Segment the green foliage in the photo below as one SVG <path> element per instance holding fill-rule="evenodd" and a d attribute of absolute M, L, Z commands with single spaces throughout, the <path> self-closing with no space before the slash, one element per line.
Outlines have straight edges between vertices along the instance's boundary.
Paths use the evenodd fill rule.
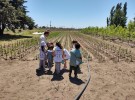
<path fill-rule="evenodd" d="M 0 34 L 3 34 L 4 29 L 7 27 L 10 29 L 13 29 L 14 27 L 13 23 L 17 22 L 17 20 L 16 16 L 17 10 L 15 10 L 15 9 L 7 0 L 3 0 L 1 1 L 0 2 Z"/>
<path fill-rule="evenodd" d="M 57 36 L 61 33 L 57 32 L 51 32 L 48 38 L 58 37 Z"/>
<path fill-rule="evenodd" d="M 127 16 L 126 18 L 127 10 L 127 3 L 126 1 L 124 5 L 122 9 L 122 3 L 118 3 L 115 8 L 115 6 L 113 6 L 110 12 L 110 17 L 108 18 L 107 16 L 107 26 L 115 25 L 116 27 L 119 26 L 125 27 L 126 26 Z"/>
<path fill-rule="evenodd" d="M 135 21 L 132 21 L 132 20 L 128 23 L 128 27 L 129 31 L 135 32 Z"/>
<path fill-rule="evenodd" d="M 15 31 L 16 30 L 14 29 L 21 28 L 25 29 L 26 27 L 26 25 L 29 29 L 33 29 L 35 23 L 34 22 L 32 18 L 26 15 L 27 11 L 26 10 L 26 6 L 24 6 L 24 3 L 27 1 L 23 0 L 1 0 L 0 3 L 0 35 L 2 35 L 4 31 L 5 28 L 7 28 L 13 31 L 14 33 Z"/>
<path fill-rule="evenodd" d="M 134 29 L 135 29 L 135 27 L 131 27 L 131 30 L 126 28 L 121 27 L 123 26 L 117 26 L 117 27 L 114 25 L 109 26 L 104 28 L 102 26 L 101 28 L 97 27 L 89 27 L 82 30 L 82 33 L 89 34 L 95 36 L 102 36 L 103 38 L 104 39 L 109 37 L 109 39 L 117 39 L 124 40 L 127 39 L 125 40 L 130 39 L 135 39 L 135 31 L 130 31 Z M 133 24 L 128 24 L 131 25 Z M 129 26 L 128 28 L 130 28 Z"/>

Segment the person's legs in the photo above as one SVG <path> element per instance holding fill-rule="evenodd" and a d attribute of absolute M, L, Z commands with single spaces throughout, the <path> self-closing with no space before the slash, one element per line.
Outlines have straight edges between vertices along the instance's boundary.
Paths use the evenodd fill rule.
<path fill-rule="evenodd" d="M 71 77 L 73 66 L 70 65 L 69 76 L 70 77 Z"/>
<path fill-rule="evenodd" d="M 78 66 L 77 72 L 79 73 L 82 73 L 79 65 Z"/>
<path fill-rule="evenodd" d="M 45 61 L 44 60 L 40 60 L 39 65 L 39 69 L 44 70 L 45 70 Z"/>
<path fill-rule="evenodd" d="M 60 73 L 61 65 L 60 61 L 58 64 L 58 75 Z"/>
<path fill-rule="evenodd" d="M 67 68 L 67 60 L 65 58 L 64 63 L 64 68 Z"/>
<path fill-rule="evenodd" d="M 57 74 L 57 66 L 58 66 L 56 61 L 55 64 L 55 71 Z"/>
<path fill-rule="evenodd" d="M 43 60 L 43 70 L 45 70 L 45 60 Z"/>
<path fill-rule="evenodd" d="M 52 67 L 52 62 L 50 61 L 48 61 L 48 66 L 50 72 Z"/>
<path fill-rule="evenodd" d="M 56 73 L 59 74 L 60 72 L 60 65 L 62 65 L 58 62 L 56 62 L 55 65 Z"/>
<path fill-rule="evenodd" d="M 40 60 L 39 65 L 39 69 L 42 69 L 43 67 L 43 60 Z"/>
<path fill-rule="evenodd" d="M 74 67 L 74 74 L 76 78 L 77 76 L 77 71 L 79 66 L 77 65 L 78 66 Z"/>
<path fill-rule="evenodd" d="M 44 68 L 47 67 L 48 67 L 48 61 L 47 54 L 45 52 L 44 63 Z"/>

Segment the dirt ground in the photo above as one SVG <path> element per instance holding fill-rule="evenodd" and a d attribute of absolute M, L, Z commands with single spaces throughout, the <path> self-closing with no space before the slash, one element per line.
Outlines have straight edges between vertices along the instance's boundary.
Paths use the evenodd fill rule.
<path fill-rule="evenodd" d="M 34 53 L 29 54 L 25 57 L 25 61 L 15 60 L 6 60 L 0 59 L 0 100 L 73 100 L 75 97 L 81 90 L 85 84 L 87 80 L 88 71 L 87 66 L 87 61 L 84 57 L 83 59 L 84 63 L 81 65 L 81 69 L 82 73 L 78 74 L 78 79 L 75 79 L 73 73 L 71 79 L 69 79 L 68 74 L 69 64 L 67 69 L 63 71 L 63 64 L 61 67 L 62 77 L 58 77 L 57 78 L 55 74 L 53 74 L 54 70 L 54 66 L 52 69 L 52 73 L 47 73 L 39 75 L 37 75 L 36 70 L 39 66 L 39 60 L 33 60 L 35 56 L 36 55 L 37 55 L 39 51 L 35 51 Z M 115 63 L 112 61 L 106 61 L 102 63 L 98 63 L 97 59 L 92 59 L 92 61 L 90 61 L 90 72 L 91 78 L 89 83 L 80 100 L 135 100 L 135 62 L 130 62 L 130 63 L 122 61 L 117 63 Z"/>
<path fill-rule="evenodd" d="M 22 61 L 16 60 L 6 61 L 1 59 L 0 62 L 0 100 L 73 100 L 74 98 L 79 92 L 86 81 L 87 77 L 87 66 L 84 64 L 81 66 L 85 68 L 83 68 L 82 72 L 85 72 L 82 74 L 78 74 L 78 79 L 75 79 L 73 73 L 72 76 L 74 78 L 69 79 L 68 74 L 68 67 L 67 70 L 63 70 L 63 64 L 61 68 L 63 75 L 62 73 L 62 77 L 57 77 L 52 73 L 48 73 L 42 74 L 38 76 L 36 72 L 37 67 L 38 69 L 39 61 L 37 60 L 32 60 L 32 55 L 31 55 L 26 59 L 29 61 Z M 54 66 L 52 69 L 52 72 L 54 72 Z M 85 71 L 86 69 L 86 73 Z"/>
<path fill-rule="evenodd" d="M 76 79 L 72 78 L 71 81 L 68 77 L 68 67 L 67 70 L 61 70 L 64 72 L 61 78 L 56 78 L 54 74 L 49 73 L 38 76 L 36 74 L 36 70 L 38 67 L 39 61 L 37 60 L 32 60 L 30 55 L 28 61 L 24 61 L 14 60 L 10 61 L 0 60 L 0 100 L 53 100 L 73 100 L 76 95 L 80 92 L 85 82 L 86 82 L 88 73 L 87 68 L 87 64 L 85 58 L 84 60 L 85 64 L 81 65 L 82 74 L 78 74 L 78 79 Z M 89 84 L 86 90 L 83 95 L 82 94 L 81 100 L 134 100 L 135 96 L 135 63 L 128 63 L 124 62 L 116 63 L 116 64 L 110 61 L 110 62 L 99 63 L 95 60 L 94 60 L 90 62 L 90 69 L 91 79 Z M 54 66 L 52 70 L 54 73 Z M 73 73 L 72 76 L 74 76 Z M 63 69 L 63 64 L 62 67 Z"/>

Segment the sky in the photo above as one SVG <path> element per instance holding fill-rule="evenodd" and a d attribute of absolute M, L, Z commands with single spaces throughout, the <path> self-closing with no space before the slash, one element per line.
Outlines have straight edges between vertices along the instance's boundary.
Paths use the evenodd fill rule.
<path fill-rule="evenodd" d="M 30 11 L 26 14 L 33 18 L 36 24 L 38 24 L 38 26 L 50 26 L 50 21 L 52 27 L 56 27 L 79 28 L 84 28 L 90 26 L 106 27 L 106 18 L 110 15 L 110 11 L 112 7 L 117 5 L 117 3 L 122 3 L 122 8 L 125 2 L 127 2 L 127 15 L 128 19 L 127 21 L 128 23 L 130 19 L 131 21 L 135 16 L 135 0 L 26 0 L 25 6 L 27 6 L 27 10 Z"/>

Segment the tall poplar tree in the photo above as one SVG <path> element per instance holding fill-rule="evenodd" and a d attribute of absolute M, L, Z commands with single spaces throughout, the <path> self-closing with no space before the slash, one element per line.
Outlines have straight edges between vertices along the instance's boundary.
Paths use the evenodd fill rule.
<path fill-rule="evenodd" d="M 117 27 L 118 26 L 120 26 L 125 27 L 126 25 L 127 19 L 126 14 L 127 16 L 127 3 L 126 1 L 122 9 L 122 3 L 118 3 L 115 8 L 115 6 L 114 5 L 111 9 L 110 14 L 109 21 L 106 22 L 109 22 L 109 26 L 114 25 Z M 108 19 L 107 18 L 107 20 L 108 20 Z M 107 24 L 108 26 L 108 23 Z"/>

